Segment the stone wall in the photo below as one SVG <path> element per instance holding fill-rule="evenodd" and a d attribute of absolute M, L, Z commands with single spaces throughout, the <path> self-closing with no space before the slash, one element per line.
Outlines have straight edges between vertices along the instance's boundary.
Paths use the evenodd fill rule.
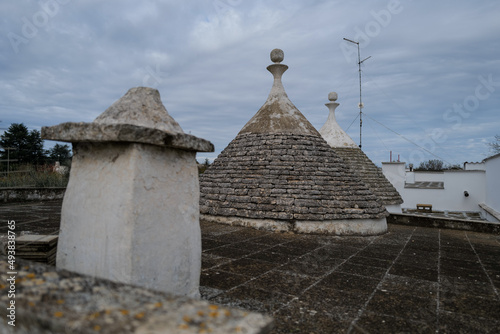
<path fill-rule="evenodd" d="M 0 188 L 0 202 L 21 202 L 30 201 L 51 200 L 62 199 L 64 195 L 66 188 Z"/>
<path fill-rule="evenodd" d="M 0 284 L 0 301 L 10 309 L 3 308 L 4 312 L 0 321 L 0 334 L 95 333 L 130 333 L 153 334 L 184 333 L 188 334 L 201 333 L 243 333 L 254 334 L 269 333 L 272 326 L 272 319 L 267 316 L 241 310 L 225 308 L 205 301 L 176 296 L 131 285 L 118 283 L 56 269 L 52 266 L 16 259 L 16 272 L 11 271 L 6 256 L 0 256 L 0 273 L 2 284 Z M 12 293 L 16 297 L 9 297 Z"/>
<path fill-rule="evenodd" d="M 500 224 L 491 223 L 483 221 L 469 220 L 463 220 L 459 219 L 438 217 L 407 214 L 399 214 L 391 213 L 387 219 L 387 223 L 391 224 L 395 224 L 415 226 L 449 229 L 472 231 L 476 232 L 500 234 Z"/>

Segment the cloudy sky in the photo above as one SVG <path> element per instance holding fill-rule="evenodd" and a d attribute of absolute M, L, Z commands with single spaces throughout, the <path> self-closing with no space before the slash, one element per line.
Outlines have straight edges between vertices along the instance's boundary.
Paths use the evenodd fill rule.
<path fill-rule="evenodd" d="M 466 1 L 462 0 L 423 1 L 400 0 L 369 1 L 295 0 L 214 0 L 178 1 L 18 0 L 0 2 L 0 128 L 6 128 L 12 123 L 23 123 L 31 129 L 72 121 L 90 122 L 134 86 L 147 86 L 157 88 L 168 111 L 186 132 L 214 142 L 215 153 L 198 153 L 198 160 L 215 159 L 265 101 L 272 84 L 272 76 L 265 68 L 270 64 L 269 53 L 274 47 L 283 49 L 288 70 L 283 77 L 283 83 L 290 99 L 318 130 L 326 120 L 328 111 L 324 104 L 330 91 L 338 92 L 337 120 L 353 139 L 359 144 L 359 88 L 356 45 L 342 40 L 346 38 L 360 42 L 361 59 L 372 56 L 363 63 L 363 150 L 377 164 L 389 160 L 389 152 L 407 162 L 417 163 L 431 159 L 440 159 L 450 164 L 481 160 L 490 154 L 488 144 L 500 131 L 499 106 L 500 100 L 500 3 L 495 0 Z M 55 143 L 46 141 L 46 149 Z"/>

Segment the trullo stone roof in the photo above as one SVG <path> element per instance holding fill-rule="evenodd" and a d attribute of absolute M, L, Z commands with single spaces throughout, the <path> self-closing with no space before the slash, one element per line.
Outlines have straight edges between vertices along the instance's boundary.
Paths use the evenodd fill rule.
<path fill-rule="evenodd" d="M 330 102 L 325 104 L 329 109 L 329 115 L 326 122 L 319 132 L 326 141 L 343 160 L 353 173 L 357 175 L 379 199 L 383 205 L 398 205 L 403 203 L 401 196 L 392 184 L 387 179 L 382 172 L 355 143 L 337 123 L 335 115 L 335 110 L 340 105 L 336 102 L 337 98 L 337 94 L 333 92 L 328 95 Z"/>
<path fill-rule="evenodd" d="M 276 63 L 266 67 L 274 75 L 274 82 L 266 102 L 215 160 L 213 164 L 200 177 L 201 198 L 200 203 L 201 219 L 222 223 L 283 231 L 291 231 L 302 233 L 353 234 L 366 235 L 385 233 L 387 229 L 386 218 L 387 212 L 367 186 L 350 170 L 299 110 L 293 104 L 288 97 L 281 82 L 281 76 L 289 67 L 280 63 L 283 59 L 283 51 L 276 49 L 271 52 L 271 59 Z"/>

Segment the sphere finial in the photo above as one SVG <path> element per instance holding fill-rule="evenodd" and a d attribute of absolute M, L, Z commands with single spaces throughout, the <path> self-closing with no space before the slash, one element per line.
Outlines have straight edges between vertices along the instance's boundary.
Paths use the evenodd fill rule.
<path fill-rule="evenodd" d="M 279 49 L 273 49 L 271 52 L 270 57 L 272 62 L 273 61 L 275 63 L 281 63 L 281 60 L 282 62 L 284 58 L 284 54 L 283 50 Z"/>
<path fill-rule="evenodd" d="M 331 92 L 328 94 L 328 98 L 330 102 L 331 101 L 335 102 L 338 98 L 338 94 L 335 92 Z"/>

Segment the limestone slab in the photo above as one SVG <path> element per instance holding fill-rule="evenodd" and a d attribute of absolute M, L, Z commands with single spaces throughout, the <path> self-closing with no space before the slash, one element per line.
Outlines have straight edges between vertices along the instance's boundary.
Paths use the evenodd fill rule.
<path fill-rule="evenodd" d="M 15 310 L 15 327 L 7 324 L 10 319 L 4 316 L 0 323 L 0 334 L 91 333 L 181 334 L 202 333 L 237 333 L 260 334 L 270 333 L 273 321 L 270 317 L 260 314 L 221 306 L 205 301 L 176 296 L 169 294 L 83 275 L 57 270 L 52 266 L 21 260 L 15 260 L 19 267 L 16 277 Z M 9 272 L 6 256 L 0 256 L 0 277 L 4 283 L 9 276 L 5 273 Z M 8 286 L 2 285 L 0 299 L 5 306 L 9 301 L 6 290 Z"/>
<path fill-rule="evenodd" d="M 68 122 L 57 125 L 48 127 L 42 127 L 42 138 L 52 140 L 67 142 L 121 142 L 142 143 L 200 152 L 213 152 L 214 148 L 213 144 L 206 140 L 187 134 L 175 132 L 169 132 L 157 129 L 130 124 L 111 124 L 75 122 Z"/>

